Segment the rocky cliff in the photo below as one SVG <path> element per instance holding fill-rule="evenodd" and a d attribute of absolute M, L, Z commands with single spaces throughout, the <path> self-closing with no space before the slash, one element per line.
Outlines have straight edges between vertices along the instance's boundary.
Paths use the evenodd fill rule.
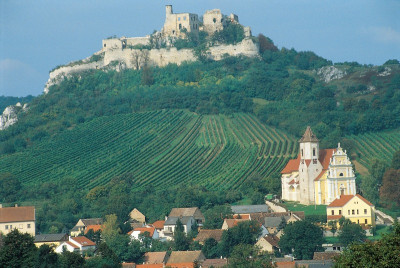
<path fill-rule="evenodd" d="M 12 105 L 7 107 L 0 116 L 0 130 L 3 130 L 14 124 L 18 121 L 18 116 L 17 116 L 20 111 L 26 111 L 27 109 L 27 104 L 24 104 L 24 106 L 21 105 L 21 103 L 17 103 L 16 105 Z"/>

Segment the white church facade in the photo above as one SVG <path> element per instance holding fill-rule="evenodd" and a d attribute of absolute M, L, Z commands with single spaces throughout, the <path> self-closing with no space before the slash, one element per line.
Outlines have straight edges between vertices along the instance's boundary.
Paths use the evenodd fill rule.
<path fill-rule="evenodd" d="M 319 149 L 319 141 L 308 126 L 303 136 L 299 141 L 300 147 L 298 158 L 289 161 L 283 170 L 281 171 L 282 199 L 290 201 L 297 201 L 305 205 L 316 204 L 329 204 L 334 200 L 342 195 L 356 195 L 355 176 L 351 162 L 348 157 L 346 151 L 341 148 L 339 143 L 337 149 Z"/>

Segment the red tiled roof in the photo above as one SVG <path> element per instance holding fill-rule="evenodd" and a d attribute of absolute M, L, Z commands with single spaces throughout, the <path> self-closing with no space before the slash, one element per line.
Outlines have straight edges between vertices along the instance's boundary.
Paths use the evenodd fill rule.
<path fill-rule="evenodd" d="M 71 246 L 76 249 L 79 249 L 79 247 L 71 242 L 70 241 L 66 241 L 65 243 Z"/>
<path fill-rule="evenodd" d="M 150 236 L 150 237 L 154 237 L 153 236 L 155 229 L 155 227 L 143 227 L 139 228 L 136 228 L 132 231 L 140 231 L 140 234 L 145 234 L 143 233 L 148 232 Z"/>
<path fill-rule="evenodd" d="M 157 229 L 163 229 L 164 227 L 164 225 L 165 221 L 161 221 L 161 220 L 159 221 L 155 221 L 152 225 Z"/>
<path fill-rule="evenodd" d="M 341 215 L 327 215 L 327 220 L 337 220 L 341 218 L 343 216 Z"/>
<path fill-rule="evenodd" d="M 299 141 L 300 142 L 317 142 L 319 141 L 316 136 L 312 131 L 310 127 L 311 126 L 307 126 L 306 130 L 302 137 Z"/>
<path fill-rule="evenodd" d="M 146 252 L 144 255 L 144 263 L 147 264 L 163 264 L 166 260 L 166 258 L 168 255 L 166 251 L 162 251 L 164 252 Z"/>
<path fill-rule="evenodd" d="M 205 242 L 205 240 L 212 238 L 216 240 L 217 242 L 221 241 L 223 232 L 225 230 L 219 229 L 211 229 L 213 230 L 207 229 L 201 229 L 198 234 L 194 241 Z"/>
<path fill-rule="evenodd" d="M 237 219 L 245 219 L 250 220 L 250 214 L 237 214 L 232 216 L 234 217 L 232 218 Z"/>
<path fill-rule="evenodd" d="M 314 180 L 314 181 L 318 181 L 326 171 L 327 170 L 329 169 L 330 160 L 332 157 L 332 156 L 336 149 L 326 149 L 324 150 L 320 150 L 319 158 L 320 164 L 321 162 L 322 168 L 321 172 Z"/>
<path fill-rule="evenodd" d="M 235 226 L 240 222 L 244 221 L 248 221 L 250 219 L 227 219 L 223 220 L 225 221 L 229 229 L 230 228 L 231 228 Z"/>
<path fill-rule="evenodd" d="M 71 240 L 73 240 L 80 244 L 82 246 L 93 246 L 97 245 L 95 243 L 84 236 L 80 236 L 76 237 L 71 237 Z"/>
<path fill-rule="evenodd" d="M 328 207 L 341 207 L 348 203 L 354 196 L 355 195 L 341 195 L 339 199 L 335 199 L 333 202 L 328 205 Z"/>
<path fill-rule="evenodd" d="M 341 195 L 339 199 L 335 199 L 332 203 L 327 206 L 330 207 L 341 207 L 348 203 L 352 198 L 356 196 L 358 197 L 368 205 L 370 206 L 374 206 L 370 202 L 360 195 L 358 194 L 356 195 Z"/>
<path fill-rule="evenodd" d="M 27 206 L 29 207 L 12 207 L 0 208 L 0 223 L 15 222 L 35 221 L 35 207 L 31 206 Z"/>
<path fill-rule="evenodd" d="M 295 268 L 296 266 L 295 261 L 284 261 L 282 262 L 275 262 L 276 267 L 279 268 Z"/>
<path fill-rule="evenodd" d="M 282 174 L 286 174 L 291 173 L 295 171 L 298 171 L 299 166 L 300 162 L 300 153 L 297 158 L 289 160 L 289 161 L 285 167 L 281 172 Z"/>
<path fill-rule="evenodd" d="M 308 168 L 309 164 L 310 166 L 311 160 L 307 159 L 309 160 L 305 160 L 306 165 Z"/>
<path fill-rule="evenodd" d="M 164 266 L 164 264 L 138 264 L 137 263 L 136 268 L 163 268 Z M 123 263 L 122 266 L 123 267 L 124 267 Z"/>
<path fill-rule="evenodd" d="M 95 232 L 100 230 L 100 231 L 102 230 L 101 226 L 103 225 L 88 225 L 86 228 L 84 233 L 86 234 L 89 230 L 93 230 Z"/>

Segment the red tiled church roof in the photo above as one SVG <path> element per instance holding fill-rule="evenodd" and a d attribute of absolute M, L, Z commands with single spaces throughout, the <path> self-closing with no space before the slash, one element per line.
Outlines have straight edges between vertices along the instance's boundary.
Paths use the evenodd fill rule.
<path fill-rule="evenodd" d="M 300 162 L 300 153 L 297 158 L 289 160 L 289 161 L 285 167 L 281 172 L 282 174 L 286 174 L 291 173 L 295 171 L 298 171 L 299 166 Z"/>

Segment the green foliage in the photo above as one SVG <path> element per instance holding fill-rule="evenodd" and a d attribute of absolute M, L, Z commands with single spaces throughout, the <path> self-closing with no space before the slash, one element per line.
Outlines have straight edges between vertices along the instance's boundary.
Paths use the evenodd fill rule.
<path fill-rule="evenodd" d="M 51 268 L 57 268 L 59 263 L 58 261 L 59 257 L 57 253 L 54 252 L 54 248 L 46 244 L 44 244 L 39 247 L 37 254 L 37 262 L 36 267 Z"/>
<path fill-rule="evenodd" d="M 218 242 L 213 238 L 208 238 L 210 239 L 206 239 L 203 246 L 202 251 L 207 259 L 219 258 L 219 253 Z"/>
<path fill-rule="evenodd" d="M 261 252 L 260 249 L 255 246 L 248 244 L 239 244 L 234 247 L 230 258 L 229 259 L 229 263 L 227 267 L 239 267 L 260 268 L 258 267 L 272 268 L 271 260 L 269 256 Z"/>
<path fill-rule="evenodd" d="M 3 247 L 0 248 L 0 267 L 31 267 L 32 264 L 36 262 L 37 249 L 33 242 L 34 242 L 34 238 L 30 235 L 25 233 L 19 233 L 18 229 L 14 229 L 4 237 L 3 242 Z"/>
<path fill-rule="evenodd" d="M 392 159 L 391 168 L 394 169 L 400 169 L 400 150 L 399 150 L 395 152 Z"/>
<path fill-rule="evenodd" d="M 224 231 L 222 237 L 221 241 L 219 245 L 219 251 L 220 255 L 226 257 L 230 256 L 234 247 L 240 244 L 246 245 L 252 245 L 256 243 L 257 239 L 261 234 L 261 228 L 256 221 L 245 221 L 239 223 L 234 227 Z"/>
<path fill-rule="evenodd" d="M 396 206 L 400 206 L 400 194 L 399 196 L 400 188 L 399 181 L 400 173 L 400 169 L 396 170 L 394 169 L 390 169 L 385 172 L 385 173 L 383 177 L 382 186 L 380 189 L 380 197 L 381 201 L 385 202 L 388 207 Z"/>
<path fill-rule="evenodd" d="M 81 256 L 81 254 L 75 252 L 63 251 L 61 255 L 59 257 L 59 267 L 64 268 L 81 268 L 83 267 L 85 263 L 85 259 Z"/>
<path fill-rule="evenodd" d="M 243 26 L 237 23 L 233 23 L 228 21 L 227 25 L 221 30 L 214 33 L 211 39 L 214 42 L 225 44 L 236 44 L 240 42 L 244 39 L 244 31 Z"/>
<path fill-rule="evenodd" d="M 20 182 L 13 174 L 9 173 L 4 173 L 0 174 L 0 202 L 13 202 L 17 200 L 18 198 L 19 192 L 21 189 L 21 184 Z"/>
<path fill-rule="evenodd" d="M 16 105 L 19 101 L 23 106 L 23 104 L 31 102 L 31 101 L 34 97 L 31 95 L 29 95 L 25 97 L 20 97 L 4 96 L 0 96 L 0 114 L 2 114 L 5 108 L 11 105 Z"/>
<path fill-rule="evenodd" d="M 283 253 L 292 253 L 295 258 L 300 259 L 312 259 L 314 252 L 323 250 L 322 246 L 323 240 L 323 234 L 322 230 L 318 227 L 307 221 L 295 221 L 297 222 L 292 222 L 286 225 L 284 229 L 284 234 L 280 237 L 279 245 Z"/>
<path fill-rule="evenodd" d="M 221 229 L 223 224 L 224 219 L 228 219 L 233 217 L 233 214 L 230 205 L 219 205 L 207 210 L 204 214 L 205 218 L 205 222 L 203 226 L 204 229 Z"/>
<path fill-rule="evenodd" d="M 189 249 L 189 240 L 184 231 L 184 227 L 179 218 L 176 223 L 176 229 L 175 227 L 173 238 L 174 236 L 174 250 L 179 251 L 185 251 Z"/>
<path fill-rule="evenodd" d="M 263 34 L 259 34 L 257 38 L 259 38 L 258 39 L 260 54 L 262 54 L 266 51 L 278 51 L 278 49 L 274 44 L 272 40 L 267 37 L 266 38 Z"/>
<path fill-rule="evenodd" d="M 347 220 L 340 222 L 340 227 L 341 225 L 340 231 L 338 236 L 340 243 L 346 247 L 352 243 L 356 242 L 361 243 L 359 242 L 364 242 L 366 238 L 366 233 L 359 224 L 352 223 L 351 221 L 347 219 Z"/>
<path fill-rule="evenodd" d="M 342 254 L 335 259 L 335 267 L 383 267 L 387 268 L 392 267 L 397 267 L 400 262 L 400 226 L 396 223 L 392 232 L 383 236 L 383 238 L 375 243 L 371 242 L 363 243 L 358 243 L 350 245 Z"/>

